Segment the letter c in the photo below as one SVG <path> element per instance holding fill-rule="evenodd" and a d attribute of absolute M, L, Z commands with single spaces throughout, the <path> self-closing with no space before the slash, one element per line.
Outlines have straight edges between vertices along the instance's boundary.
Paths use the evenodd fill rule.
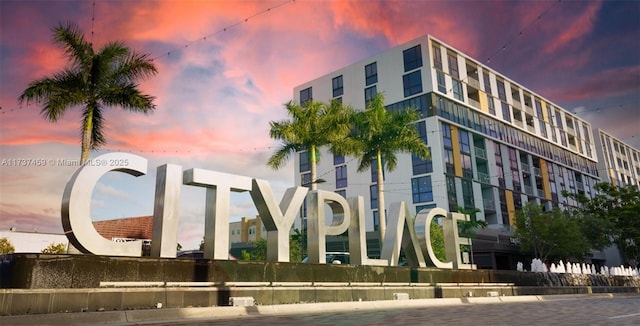
<path fill-rule="evenodd" d="M 100 178 L 109 171 L 123 172 L 137 177 L 146 174 L 148 162 L 145 158 L 137 155 L 125 153 L 108 153 L 91 160 L 99 164 L 84 165 L 77 170 L 66 185 L 62 201 L 61 213 L 63 228 L 71 244 L 84 253 L 89 253 L 101 255 L 132 256 L 141 256 L 142 241 L 138 240 L 129 242 L 117 243 L 104 238 L 96 230 L 92 223 L 90 206 L 93 189 Z M 127 166 L 110 166 L 111 162 L 127 162 Z"/>

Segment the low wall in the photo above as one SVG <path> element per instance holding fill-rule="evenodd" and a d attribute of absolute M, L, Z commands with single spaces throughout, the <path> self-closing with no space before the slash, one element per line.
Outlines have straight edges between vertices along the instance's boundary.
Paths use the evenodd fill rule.
<path fill-rule="evenodd" d="M 451 283 L 510 283 L 516 286 L 631 286 L 640 287 L 640 278 L 619 276 L 537 273 L 497 270 L 452 270 L 428 268 L 369 266 L 243 261 L 196 259 L 179 259 L 142 257 L 138 258 L 83 255 L 14 254 L 6 256 L 0 265 L 0 288 L 35 289 L 59 289 L 98 288 L 101 282 L 209 282 L 217 283 L 232 282 L 345 282 L 378 283 L 424 283 L 428 284 Z"/>
<path fill-rule="evenodd" d="M 0 315 L 16 315 L 20 314 L 145 309 L 160 307 L 168 308 L 228 306 L 231 297 L 253 297 L 258 305 L 299 303 L 392 300 L 399 298 L 421 299 L 526 295 L 610 293 L 640 293 L 640 277 L 560 274 L 489 270 L 446 270 L 426 268 L 365 266 L 240 261 L 193 260 L 150 258 L 135 258 L 76 255 L 14 254 L 5 257 L 0 266 Z"/>

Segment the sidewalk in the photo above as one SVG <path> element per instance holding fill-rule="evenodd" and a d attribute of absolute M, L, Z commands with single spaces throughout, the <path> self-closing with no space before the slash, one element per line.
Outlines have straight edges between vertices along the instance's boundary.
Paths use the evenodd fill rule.
<path fill-rule="evenodd" d="M 49 325 L 54 326 L 65 325 L 108 325 L 113 326 L 179 322 L 217 319 L 224 320 L 267 316 L 305 314 L 393 309 L 405 309 L 425 307 L 446 306 L 472 304 L 487 304 L 582 299 L 598 299 L 628 296 L 639 296 L 635 294 L 605 294 L 523 296 L 479 297 L 428 299 L 343 302 L 292 304 L 266 306 L 182 308 L 117 311 L 68 313 L 9 316 L 0 316 L 0 324 L 4 326 L 17 325 Z"/>

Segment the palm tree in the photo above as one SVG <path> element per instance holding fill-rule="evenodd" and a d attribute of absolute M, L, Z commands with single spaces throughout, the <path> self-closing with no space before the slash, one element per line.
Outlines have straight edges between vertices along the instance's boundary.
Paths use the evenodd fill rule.
<path fill-rule="evenodd" d="M 372 167 L 374 163 L 377 164 L 377 183 L 380 241 L 384 239 L 386 228 L 386 219 L 384 197 L 384 182 L 383 169 L 385 168 L 389 171 L 393 171 L 397 165 L 396 153 L 401 152 L 413 154 L 423 159 L 430 158 L 428 147 L 420 137 L 414 126 L 419 117 L 418 113 L 415 109 L 411 108 L 396 112 L 388 112 L 384 105 L 384 96 L 379 92 L 368 102 L 366 110 L 358 112 L 353 116 L 353 129 L 349 140 L 338 145 L 337 152 L 354 155 L 359 158 L 358 172 L 362 172 Z"/>
<path fill-rule="evenodd" d="M 282 167 L 286 162 L 291 154 L 301 151 L 308 151 L 310 160 L 310 185 L 312 190 L 317 189 L 317 181 L 316 163 L 320 158 L 319 148 L 326 145 L 332 146 L 344 140 L 350 131 L 350 122 L 351 108 L 333 100 L 329 105 L 311 100 L 302 105 L 297 104 L 291 101 L 284 106 L 292 120 L 271 121 L 270 137 L 283 141 L 282 145 L 269 159 L 267 165 L 275 169 Z"/>
<path fill-rule="evenodd" d="M 97 149 L 106 142 L 104 134 L 104 108 L 118 106 L 133 112 L 149 113 L 155 109 L 152 96 L 141 93 L 135 81 L 153 76 L 158 72 L 148 55 L 135 53 L 121 42 L 109 42 L 95 53 L 92 43 L 88 42 L 76 24 L 69 22 L 66 26 L 60 25 L 52 29 L 55 43 L 60 45 L 68 59 L 68 66 L 51 76 L 32 81 L 19 97 L 19 103 L 28 102 L 44 103 L 41 113 L 45 119 L 55 122 L 63 116 L 67 109 L 78 106 L 83 106 L 81 163 L 85 164 L 88 159 L 90 150 Z"/>

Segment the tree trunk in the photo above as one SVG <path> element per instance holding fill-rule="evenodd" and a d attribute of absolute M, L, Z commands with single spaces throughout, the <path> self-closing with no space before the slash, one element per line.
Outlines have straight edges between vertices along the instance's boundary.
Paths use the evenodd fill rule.
<path fill-rule="evenodd" d="M 316 154 L 316 148 L 315 146 L 311 146 L 310 151 L 310 163 L 311 161 L 310 170 L 310 174 L 311 174 L 310 178 L 311 186 L 311 190 L 317 190 L 317 182 L 316 177 L 317 179 Z"/>
<path fill-rule="evenodd" d="M 89 158 L 89 154 L 92 146 L 92 142 L 93 116 L 93 109 L 90 104 L 87 108 L 87 113 L 83 122 L 82 138 L 81 147 L 81 162 L 80 160 L 81 165 L 86 164 Z"/>
<path fill-rule="evenodd" d="M 378 203 L 379 222 L 380 240 L 381 245 L 383 242 L 386 231 L 386 218 L 384 196 L 384 179 L 382 160 L 380 150 L 378 150 L 377 157 L 377 161 L 378 169 L 377 167 Z"/>

